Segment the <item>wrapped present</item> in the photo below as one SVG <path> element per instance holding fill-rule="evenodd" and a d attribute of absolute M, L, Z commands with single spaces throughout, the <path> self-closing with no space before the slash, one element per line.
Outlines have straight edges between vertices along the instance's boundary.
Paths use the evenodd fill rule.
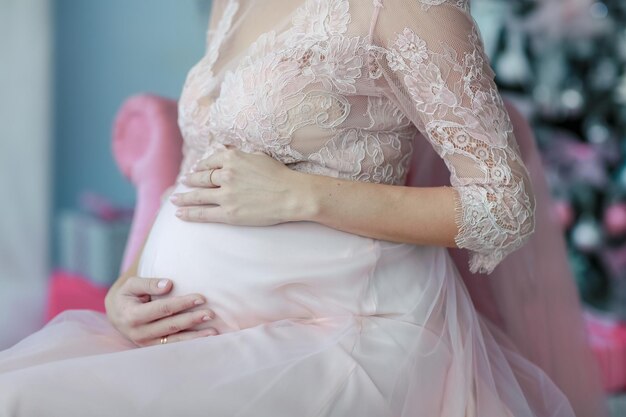
<path fill-rule="evenodd" d="M 626 416 L 626 394 L 619 395 L 613 395 L 609 397 L 608 402 L 610 412 L 612 416 L 618 417 L 622 416 Z"/>
<path fill-rule="evenodd" d="M 586 315 L 586 321 L 592 349 L 595 355 L 598 360 L 605 388 L 609 392 L 618 392 L 626 389 L 626 323 L 613 317 L 596 314 L 589 312 Z"/>
<path fill-rule="evenodd" d="M 126 243 L 130 229 L 131 221 L 128 216 L 115 216 L 103 217 L 90 213 L 86 213 L 79 211 L 65 211 L 60 215 L 58 224 L 60 241 L 60 268 L 85 277 L 97 285 L 110 286 L 118 277 Z"/>

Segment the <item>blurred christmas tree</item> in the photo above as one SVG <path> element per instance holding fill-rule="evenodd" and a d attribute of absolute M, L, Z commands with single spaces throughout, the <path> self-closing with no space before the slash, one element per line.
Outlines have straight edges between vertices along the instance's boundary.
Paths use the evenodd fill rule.
<path fill-rule="evenodd" d="M 566 235 L 571 263 L 583 300 L 592 306 L 615 312 L 626 319 L 626 0 L 476 0 L 473 7 L 502 92 L 513 99 L 532 121 L 548 172 L 548 179 L 556 199 L 555 214 Z"/>

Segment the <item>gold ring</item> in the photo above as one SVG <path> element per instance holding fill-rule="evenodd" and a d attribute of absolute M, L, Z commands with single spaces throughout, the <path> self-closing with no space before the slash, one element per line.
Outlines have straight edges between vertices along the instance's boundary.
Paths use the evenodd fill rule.
<path fill-rule="evenodd" d="M 160 344 L 166 344 L 167 342 L 168 337 L 166 335 L 164 338 L 163 336 L 160 340 Z"/>
<path fill-rule="evenodd" d="M 209 180 L 210 186 L 214 187 L 215 185 L 212 181 L 212 177 L 213 173 L 215 170 L 215 168 L 211 169 L 209 176 Z"/>

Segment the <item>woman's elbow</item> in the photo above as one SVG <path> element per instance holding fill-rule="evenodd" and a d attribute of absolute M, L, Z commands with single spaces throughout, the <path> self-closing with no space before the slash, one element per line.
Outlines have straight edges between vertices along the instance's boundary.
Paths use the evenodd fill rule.
<path fill-rule="evenodd" d="M 519 204 L 521 208 L 518 217 L 518 232 L 519 246 L 521 246 L 527 242 L 535 232 L 536 226 L 536 201 L 534 193 L 531 191 L 525 194 Z"/>

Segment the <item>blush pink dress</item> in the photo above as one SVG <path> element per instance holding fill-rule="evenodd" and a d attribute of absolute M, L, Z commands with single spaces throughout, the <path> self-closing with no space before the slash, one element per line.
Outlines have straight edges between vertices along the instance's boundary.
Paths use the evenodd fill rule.
<path fill-rule="evenodd" d="M 149 236 L 138 268 L 141 277 L 170 277 L 176 285 L 173 294 L 204 293 L 217 317 L 205 325 L 218 328 L 220 335 L 140 349 L 117 332 L 103 314 L 81 310 L 62 313 L 44 328 L 0 354 L 0 416 L 42 416 L 391 417 L 575 417 L 572 403 L 542 369 L 522 354 L 508 336 L 475 309 L 460 273 L 446 248 L 383 241 L 339 231 L 314 222 L 291 222 L 268 227 L 247 227 L 213 223 L 187 223 L 176 218 L 171 202 L 165 200 Z M 445 162 L 456 197 L 457 245 L 467 253 L 470 272 L 489 275 L 507 256 L 523 247 L 535 231 L 535 192 L 481 41 L 465 0 L 214 0 L 206 54 L 189 72 L 179 103 L 179 124 L 185 140 L 182 175 L 198 160 L 229 144 L 248 152 L 262 151 L 299 172 L 399 186 L 405 184 L 416 141 L 427 145 Z M 579 417 L 600 417 L 604 411 L 596 404 L 577 406 Z M 187 190 L 177 182 L 176 191 Z"/>

